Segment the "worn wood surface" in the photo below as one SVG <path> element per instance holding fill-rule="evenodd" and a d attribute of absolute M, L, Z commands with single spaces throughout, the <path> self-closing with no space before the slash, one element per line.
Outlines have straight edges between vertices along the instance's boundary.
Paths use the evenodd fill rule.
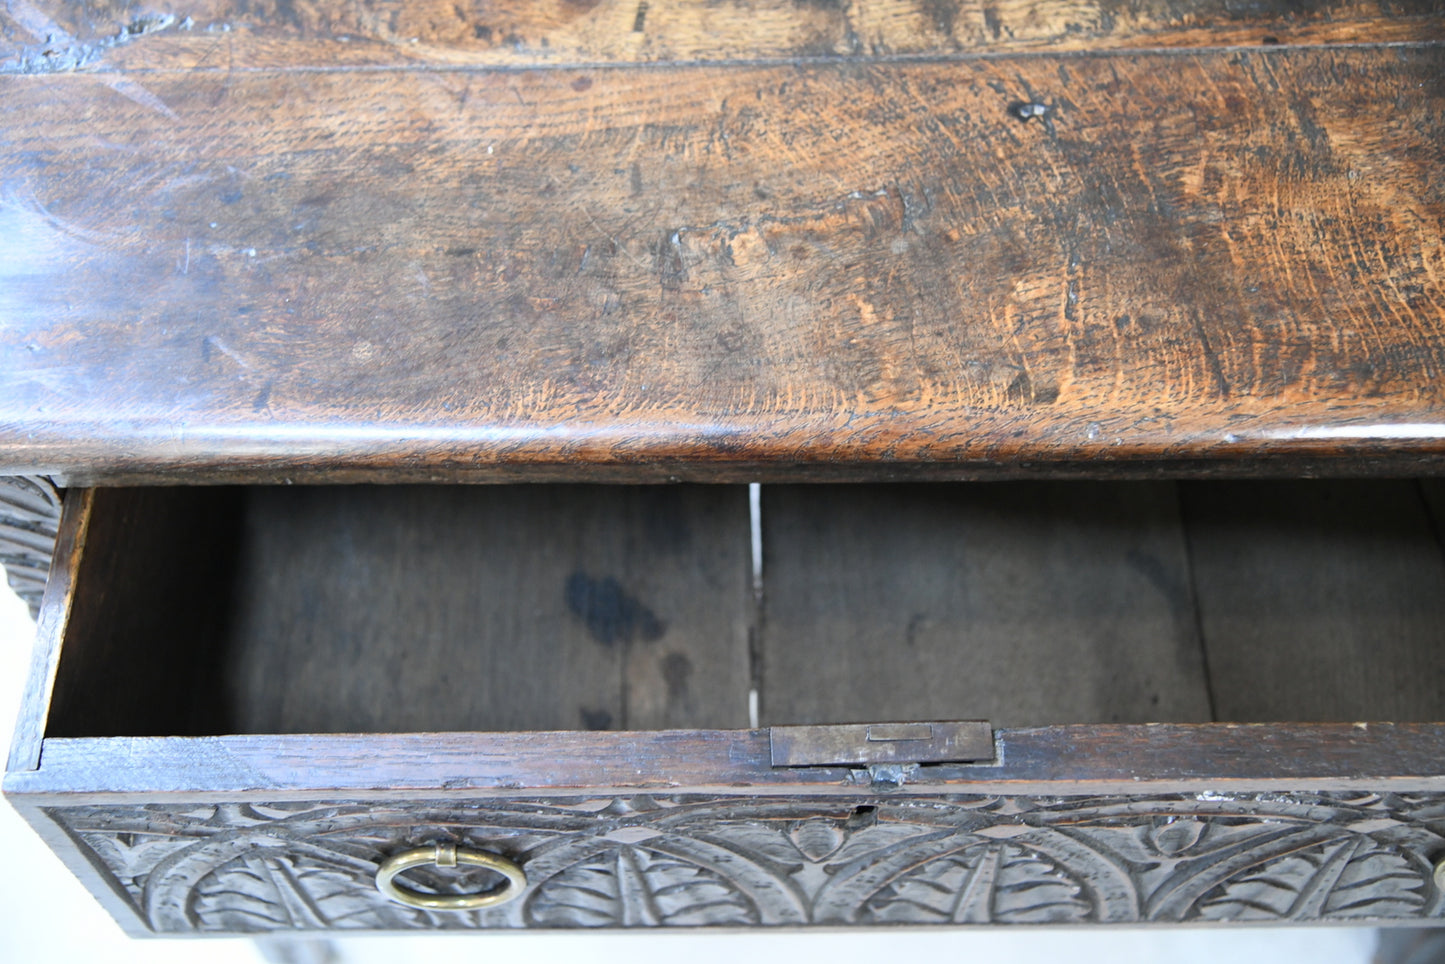
<path fill-rule="evenodd" d="M 628 729 L 746 725 L 751 611 L 746 491 L 735 487 L 655 488 L 524 486 L 478 489 L 449 487 L 250 490 L 223 685 L 228 707 L 225 732 L 387 732 L 510 729 Z"/>
<path fill-rule="evenodd" d="M 99 490 L 86 554 L 65 569 L 73 603 L 48 735 L 60 737 L 256 733 L 688 728 L 745 725 L 753 689 L 766 724 L 981 718 L 1000 726 L 1118 722 L 1439 720 L 1445 631 L 1445 551 L 1416 482 L 1054 483 L 762 488 L 761 610 L 754 613 L 746 491 L 741 487 L 343 487 Z"/>
<path fill-rule="evenodd" d="M 764 603 L 761 630 L 762 720 L 771 723 L 815 723 L 909 719 L 985 719 L 1002 726 L 1097 722 L 1204 722 L 1212 717 L 1176 494 L 1172 484 L 1039 484 L 924 486 L 763 487 Z"/>
<path fill-rule="evenodd" d="M 1445 554 L 1414 482 L 1323 482 L 1181 484 L 1200 621 L 1220 720 L 1435 720 L 1445 716 Z"/>
<path fill-rule="evenodd" d="M 1434 724 L 1338 724 L 1220 724 L 1082 725 L 996 731 L 999 753 L 996 764 L 926 766 L 907 774 L 902 784 L 875 782 L 867 770 L 838 767 L 772 768 L 767 730 L 286 735 L 194 737 L 46 739 L 41 769 L 6 774 L 5 793 L 32 805 L 60 805 L 138 799 L 156 803 L 277 798 L 326 800 L 363 791 L 378 799 L 415 799 L 440 787 L 460 797 L 522 796 L 529 790 L 585 795 L 599 788 L 763 794 L 892 792 L 992 792 L 1062 794 L 1185 792 L 1240 793 L 1358 789 L 1370 792 L 1445 790 L 1438 760 L 1445 751 L 1445 726 Z"/>
<path fill-rule="evenodd" d="M 74 510 L 89 517 L 73 571 L 57 576 L 67 588 L 69 609 L 49 706 L 48 735 L 97 735 L 127 731 L 135 733 L 217 732 L 225 716 L 220 700 L 221 658 L 230 603 L 238 515 L 234 492 L 195 489 L 98 490 Z"/>
<path fill-rule="evenodd" d="M 10 743 L 7 771 L 32 770 L 38 766 L 49 713 L 62 645 L 69 631 L 69 622 L 74 600 L 75 579 L 85 553 L 94 496 L 93 490 L 80 490 L 65 500 L 53 548 L 53 578 L 48 579 L 32 645 L 30 662 Z"/>
<path fill-rule="evenodd" d="M 49 731 L 54 736 L 534 729 L 595 729 L 739 726 L 748 723 L 748 632 L 752 617 L 746 492 L 737 488 L 534 487 L 155 490 L 101 491 L 89 556 L 77 574 L 69 654 L 62 664 Z"/>
<path fill-rule="evenodd" d="M 0 77 L 0 245 L 6 325 L 0 332 L 0 467 L 85 479 L 578 477 L 596 468 L 651 479 L 941 464 L 955 475 L 1057 464 L 1101 475 L 1128 461 L 1213 467 L 1293 455 L 1392 472 L 1390 459 L 1440 459 L 1445 441 L 1438 372 L 1445 364 L 1445 196 L 1441 181 L 1445 48 L 1417 42 L 1398 46 L 1272 47 L 888 62 L 680 65 L 535 70 L 355 68 L 58 72 Z"/>
<path fill-rule="evenodd" d="M 0 72 L 43 73 L 76 70 L 223 70 L 309 66 L 527 66 L 641 62 L 783 60 L 841 57 L 866 59 L 979 52 L 1104 50 L 1117 48 L 1344 43 L 1374 44 L 1445 39 L 1445 8 L 1436 0 L 1329 0 L 1307 3 L 1273 0 L 1243 4 L 1219 0 L 1066 0 L 1051 2 L 1032 0 L 754 0 L 750 2 L 609 0 L 430 0 L 342 2 L 338 0 L 195 0 L 87 3 L 74 0 L 10 0 L 0 17 Z"/>

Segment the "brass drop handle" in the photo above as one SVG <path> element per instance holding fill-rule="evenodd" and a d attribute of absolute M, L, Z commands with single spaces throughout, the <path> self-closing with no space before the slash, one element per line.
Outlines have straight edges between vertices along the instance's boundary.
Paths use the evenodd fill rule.
<path fill-rule="evenodd" d="M 379 891 L 390 900 L 408 906 L 432 910 L 465 911 L 500 905 L 518 897 L 527 886 L 527 876 L 518 864 L 497 854 L 459 849 L 452 843 L 438 843 L 431 847 L 414 849 L 390 857 L 381 864 L 376 875 L 376 885 Z M 423 894 L 397 883 L 394 878 L 406 870 L 427 864 L 434 864 L 440 867 L 454 867 L 460 864 L 486 868 L 503 876 L 506 882 L 497 888 L 475 894 Z"/>

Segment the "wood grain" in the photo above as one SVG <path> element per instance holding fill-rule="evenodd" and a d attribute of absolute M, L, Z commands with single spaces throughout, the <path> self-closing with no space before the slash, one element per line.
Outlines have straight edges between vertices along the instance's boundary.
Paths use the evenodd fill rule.
<path fill-rule="evenodd" d="M 20 705 L 10 744 L 6 771 L 33 770 L 38 766 L 63 642 L 67 634 L 74 601 L 75 578 L 85 552 L 94 496 L 92 490 L 80 490 L 64 500 L 56 538 L 52 551 L 54 577 L 47 580 Z"/>
<path fill-rule="evenodd" d="M 1211 717 L 1184 542 L 1173 484 L 1043 484 L 920 486 L 765 487 L 763 491 L 764 604 L 761 634 L 762 719 L 772 724 L 924 719 L 982 719 L 1004 726 L 1099 722 L 1205 722 Z"/>
<path fill-rule="evenodd" d="M 749 588 L 746 492 L 737 488 L 520 486 L 479 489 L 431 487 L 249 490 L 226 664 L 220 680 L 228 710 L 224 732 L 370 732 L 451 730 L 600 729 L 735 726 L 747 723 Z"/>
<path fill-rule="evenodd" d="M 1414 482 L 1321 482 L 1183 485 L 1197 597 L 1219 720 L 1434 720 L 1445 712 L 1445 561 Z"/>
<path fill-rule="evenodd" d="M 1250 46 L 1411 42 L 1445 39 L 1445 10 L 1437 0 L 1332 0 L 1304 4 L 1282 0 L 1238 4 L 1220 0 L 1050 0 L 809 0 L 754 0 L 750 2 L 606 0 L 430 0 L 341 2 L 337 0 L 179 0 L 173 3 L 12 0 L 0 14 L 0 72 L 197 70 L 226 71 L 264 67 L 413 66 L 564 66 L 581 64 L 785 60 L 847 57 L 859 59 L 1022 51 L 1069 52 L 1144 47 Z"/>
<path fill-rule="evenodd" d="M 1445 139 L 1445 50 L 1433 44 L 972 59 L 946 63 L 835 63 L 543 70 L 277 70 L 0 76 L 0 251 L 7 266 L 0 338 L 0 467 L 78 480 L 577 477 L 593 470 L 648 480 L 923 466 L 966 477 L 1006 466 L 1105 473 L 1133 462 L 1200 472 L 1285 456 L 1388 472 L 1445 457 L 1445 417 L 1437 373 L 1445 363 L 1445 190 L 1438 176 Z M 1043 116 L 1018 119 L 1024 103 L 1044 105 Z"/>
<path fill-rule="evenodd" d="M 678 730 L 632 732 L 466 733 L 47 739 L 41 770 L 6 774 L 5 793 L 28 805 L 68 805 L 123 800 L 130 794 L 154 803 L 287 798 L 321 800 L 363 791 L 379 799 L 408 799 L 443 788 L 459 797 L 496 797 L 541 790 L 585 795 L 608 789 L 765 794 L 816 793 L 849 795 L 878 790 L 867 771 L 839 767 L 772 768 L 767 730 Z M 995 731 L 1000 753 L 996 764 L 922 767 L 901 784 L 880 788 L 900 795 L 941 790 L 1066 794 L 1165 792 L 1243 793 L 1356 789 L 1366 792 L 1445 790 L 1438 759 L 1445 750 L 1445 726 L 1430 724 L 1181 724 L 1065 726 Z"/>
<path fill-rule="evenodd" d="M 743 725 L 752 686 L 769 724 L 975 718 L 1006 726 L 1085 722 L 1437 720 L 1445 623 L 1445 556 L 1414 481 L 1265 483 L 1192 483 L 1181 525 L 1175 483 L 1044 483 L 1003 485 L 767 487 L 763 490 L 763 610 L 754 636 L 745 492 L 739 487 L 355 487 L 102 490 L 74 510 L 86 517 L 89 550 L 63 567 L 70 613 L 49 736 L 655 728 Z"/>
<path fill-rule="evenodd" d="M 55 602 L 69 606 L 49 708 L 47 735 L 110 735 L 118 732 L 145 733 L 217 732 L 225 719 L 220 694 L 220 662 L 231 605 L 231 584 L 237 555 L 232 551 L 239 521 L 237 491 L 194 489 L 98 490 L 75 511 L 90 513 L 73 571 L 56 575 L 68 598 Z M 62 518 L 71 512 L 68 499 Z"/>

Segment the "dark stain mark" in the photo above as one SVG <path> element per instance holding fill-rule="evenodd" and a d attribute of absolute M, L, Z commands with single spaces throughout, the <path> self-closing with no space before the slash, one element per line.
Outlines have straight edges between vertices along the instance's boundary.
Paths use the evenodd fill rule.
<path fill-rule="evenodd" d="M 611 729 L 613 718 L 611 712 L 605 709 L 581 707 L 579 711 L 583 729 L 594 731 Z"/>
<path fill-rule="evenodd" d="M 272 385 L 269 381 L 261 390 L 253 401 L 252 406 L 254 412 L 262 412 L 268 408 L 272 390 Z"/>
<path fill-rule="evenodd" d="M 920 0 L 920 10 L 929 20 L 938 32 L 948 36 L 952 36 L 959 9 L 957 0 Z"/>
<path fill-rule="evenodd" d="M 175 17 L 167 15 L 143 15 L 132 20 L 124 29 L 125 34 L 131 36 L 139 36 L 164 29 L 175 22 Z"/>
<path fill-rule="evenodd" d="M 1005 397 L 1008 402 L 1018 404 L 1052 404 L 1058 400 L 1059 389 L 1056 384 L 1035 385 L 1028 372 L 1023 372 L 1014 378 L 1005 391 Z"/>
<path fill-rule="evenodd" d="M 220 195 L 219 200 L 226 205 L 231 205 L 241 200 L 244 196 L 242 190 L 233 190 Z"/>
<path fill-rule="evenodd" d="M 490 26 L 481 24 L 476 24 L 473 29 L 474 37 L 489 43 L 493 40 L 493 31 Z"/>
<path fill-rule="evenodd" d="M 652 641 L 662 637 L 666 627 L 651 610 L 630 594 L 611 576 L 593 579 L 581 570 L 569 575 L 564 588 L 565 601 L 570 611 L 584 622 L 592 638 L 602 645 L 610 646 L 635 640 Z"/>
<path fill-rule="evenodd" d="M 1036 101 L 1020 102 L 1011 103 L 1008 108 L 1009 114 L 1019 120 L 1026 122 L 1035 117 L 1044 117 L 1049 111 L 1048 105 Z"/>
<path fill-rule="evenodd" d="M 1262 38 L 1261 44 L 1266 45 L 1279 45 L 1281 42 L 1278 37 L 1271 35 L 1267 35 Z"/>
<path fill-rule="evenodd" d="M 982 10 L 985 26 L 995 40 L 1001 39 L 1002 29 L 1002 23 L 997 10 L 993 5 L 985 5 Z"/>
<path fill-rule="evenodd" d="M 1318 150 L 1329 150 L 1330 144 L 1328 133 L 1318 122 L 1313 107 L 1306 98 L 1301 97 L 1293 100 L 1290 106 L 1301 132 L 1312 147 Z"/>
<path fill-rule="evenodd" d="M 719 332 L 715 339 L 720 346 L 730 353 L 738 353 L 747 345 L 746 332 L 737 326 L 732 326 Z"/>
<path fill-rule="evenodd" d="M 644 31 L 645 21 L 649 6 L 646 0 L 642 0 L 639 4 L 637 8 L 633 24 L 632 31 L 640 33 Z"/>
<path fill-rule="evenodd" d="M 662 674 L 667 690 L 667 699 L 670 704 L 682 703 L 688 699 L 689 683 L 693 668 L 690 658 L 680 653 L 670 653 L 662 660 Z"/>
<path fill-rule="evenodd" d="M 688 267 L 683 254 L 681 231 L 665 231 L 653 250 L 661 287 L 668 290 L 677 290 L 688 280 Z"/>
<path fill-rule="evenodd" d="M 1225 400 L 1229 399 L 1231 395 L 1231 386 L 1224 371 L 1221 361 L 1210 340 L 1201 316 L 1197 311 L 1192 313 L 1192 322 L 1194 331 L 1199 341 L 1207 365 L 1211 374 L 1216 382 L 1217 390 L 1221 398 Z"/>
<path fill-rule="evenodd" d="M 794 6 L 802 8 L 807 8 L 826 11 L 836 11 L 840 12 L 844 11 L 849 0 L 794 0 Z"/>
<path fill-rule="evenodd" d="M 639 163 L 635 162 L 631 165 L 630 176 L 630 184 L 631 192 L 633 196 L 641 195 L 644 191 L 644 185 L 642 173 Z"/>
<path fill-rule="evenodd" d="M 1126 564 L 1145 579 L 1160 593 L 1172 610 L 1177 613 L 1192 610 L 1189 591 L 1181 581 L 1177 580 L 1164 564 L 1155 555 L 1136 549 L 1130 549 L 1126 555 Z"/>
<path fill-rule="evenodd" d="M 910 647 L 915 646 L 917 641 L 917 634 L 919 629 L 926 620 L 928 616 L 924 613 L 914 613 L 910 617 L 905 630 L 905 644 Z"/>
<path fill-rule="evenodd" d="M 590 89 L 593 85 L 593 81 L 590 77 L 582 76 L 573 80 L 570 86 L 575 92 L 584 92 Z"/>
<path fill-rule="evenodd" d="M 476 249 L 469 247 L 449 247 L 444 250 L 444 255 L 452 257 L 468 257 L 476 254 Z"/>

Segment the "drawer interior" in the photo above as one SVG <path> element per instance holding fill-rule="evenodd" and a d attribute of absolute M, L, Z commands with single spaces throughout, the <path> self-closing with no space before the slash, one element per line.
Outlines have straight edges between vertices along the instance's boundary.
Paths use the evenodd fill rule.
<path fill-rule="evenodd" d="M 47 736 L 106 736 L 743 727 L 774 723 L 976 718 L 1001 726 L 1118 722 L 1432 721 L 1445 718 L 1445 486 L 1435 481 L 1065 482 L 807 486 L 516 486 L 196 488 L 98 490 L 58 667 Z"/>

